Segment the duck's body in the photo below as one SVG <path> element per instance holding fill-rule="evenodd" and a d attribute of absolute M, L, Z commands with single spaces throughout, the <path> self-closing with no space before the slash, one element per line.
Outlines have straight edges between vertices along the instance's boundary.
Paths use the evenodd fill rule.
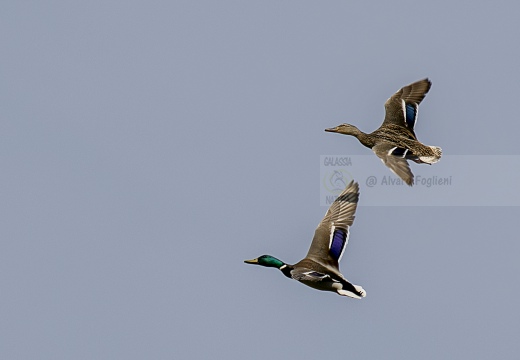
<path fill-rule="evenodd" d="M 361 131 L 356 127 L 350 124 L 342 124 L 334 128 L 326 129 L 325 131 L 355 136 L 363 145 L 373 150 L 376 155 L 397 175 L 409 185 L 412 186 L 414 177 L 409 167 L 407 160 L 411 160 L 417 163 L 433 164 L 439 160 L 442 154 L 441 148 L 434 146 L 427 146 L 418 141 L 414 131 L 414 127 L 417 120 L 419 105 L 431 87 L 431 82 L 427 79 L 423 79 L 402 88 L 386 101 L 385 106 L 386 115 L 382 124 L 377 130 L 368 134 Z"/>
<path fill-rule="evenodd" d="M 361 286 L 351 284 L 341 273 L 339 269 L 339 263 L 348 242 L 349 234 L 349 229 L 353 222 L 359 196 L 359 189 L 358 184 L 351 181 L 331 206 L 317 228 L 309 250 L 306 257 L 294 265 L 287 264 L 269 255 L 264 255 L 252 260 L 245 260 L 246 263 L 278 268 L 286 276 L 318 290 L 335 292 L 343 296 L 347 296 L 359 299 L 367 295 Z"/>

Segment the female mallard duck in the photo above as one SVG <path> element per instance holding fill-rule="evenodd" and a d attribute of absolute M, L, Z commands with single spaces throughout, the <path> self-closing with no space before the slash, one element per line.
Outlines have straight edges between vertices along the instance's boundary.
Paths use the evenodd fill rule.
<path fill-rule="evenodd" d="M 414 176 L 409 167 L 407 160 L 411 160 L 419 164 L 423 163 L 432 164 L 437 162 L 441 158 L 442 152 L 441 148 L 434 146 L 426 146 L 419 142 L 414 132 L 414 128 L 417 118 L 419 105 L 431 87 L 431 82 L 427 79 L 423 79 L 402 88 L 387 100 L 385 104 L 386 115 L 382 125 L 376 130 L 369 134 L 364 133 L 354 126 L 349 124 L 342 124 L 333 128 L 324 130 L 354 136 L 365 146 L 371 148 L 384 164 L 388 167 L 408 185 L 412 186 Z"/>
<path fill-rule="evenodd" d="M 358 184 L 351 181 L 331 206 L 318 226 L 306 257 L 294 265 L 287 264 L 270 255 L 264 255 L 252 260 L 245 260 L 245 263 L 278 268 L 286 276 L 316 289 L 335 292 L 341 295 L 359 299 L 366 296 L 365 290 L 360 286 L 351 284 L 348 280 L 344 278 L 339 269 L 339 262 L 343 254 L 349 239 L 349 228 L 353 222 L 359 196 L 359 189 Z"/>

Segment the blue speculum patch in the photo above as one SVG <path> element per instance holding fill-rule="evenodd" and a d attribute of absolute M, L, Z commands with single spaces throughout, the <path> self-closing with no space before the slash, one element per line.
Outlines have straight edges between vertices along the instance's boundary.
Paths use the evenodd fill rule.
<path fill-rule="evenodd" d="M 396 156 L 402 157 L 406 154 L 404 153 L 408 150 L 401 148 L 396 148 L 392 151 L 391 155 Z"/>
<path fill-rule="evenodd" d="M 324 274 L 314 271 L 313 272 L 309 272 L 308 275 L 316 277 L 323 277 L 324 275 Z"/>
<path fill-rule="evenodd" d="M 413 128 L 416 120 L 417 110 L 415 106 L 411 104 L 406 104 L 406 122 L 409 127 Z"/>
<path fill-rule="evenodd" d="M 336 229 L 334 232 L 332 241 L 330 249 L 330 253 L 333 258 L 337 260 L 338 260 L 340 256 L 345 243 L 346 237 L 346 231 L 340 229 Z"/>

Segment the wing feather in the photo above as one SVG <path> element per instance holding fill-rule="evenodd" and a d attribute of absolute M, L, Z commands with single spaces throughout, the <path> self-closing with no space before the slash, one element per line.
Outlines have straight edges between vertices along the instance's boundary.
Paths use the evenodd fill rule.
<path fill-rule="evenodd" d="M 402 156 L 397 156 L 392 154 L 398 149 L 396 147 L 390 144 L 383 143 L 375 146 L 372 149 L 375 153 L 389 169 L 402 179 L 405 183 L 412 187 L 414 176 L 405 157 L 406 155 L 404 152 Z"/>
<path fill-rule="evenodd" d="M 425 78 L 401 88 L 385 102 L 385 118 L 382 126 L 392 124 L 402 126 L 407 128 L 413 132 L 418 113 L 418 106 L 427 94 L 431 86 L 431 82 L 429 79 Z"/>
<path fill-rule="evenodd" d="M 330 207 L 317 228 L 307 256 L 309 258 L 339 270 L 339 262 L 344 252 L 348 242 L 349 236 L 349 230 L 354 221 L 359 195 L 359 185 L 353 181 L 351 181 Z"/>

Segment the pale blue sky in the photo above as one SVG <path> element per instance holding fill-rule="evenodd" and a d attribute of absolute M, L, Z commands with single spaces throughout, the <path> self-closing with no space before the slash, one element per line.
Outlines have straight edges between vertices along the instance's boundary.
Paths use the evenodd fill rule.
<path fill-rule="evenodd" d="M 363 206 L 363 193 L 370 191 L 363 183 L 353 232 L 340 268 L 349 280 L 366 288 L 367 298 L 355 300 L 307 288 L 274 270 L 245 265 L 242 261 L 268 252 L 291 264 L 305 256 L 315 228 L 327 209 L 319 205 L 321 154 L 371 154 L 354 139 L 323 132 L 324 128 L 350 121 L 366 132 L 378 127 L 384 116 L 383 102 L 403 85 L 428 76 L 434 84 L 421 106 L 416 131 L 423 143 L 441 146 L 446 157 L 437 165 L 450 169 L 449 155 L 518 155 L 518 100 L 520 92 L 519 5 L 513 1 L 484 2 L 408 1 L 362 3 L 347 1 L 108 1 L 81 2 L 53 1 L 3 1 L 0 13 L 0 100 L 0 199 L 0 359 L 258 359 L 276 357 L 288 359 L 348 358 L 365 359 L 515 359 L 520 351 L 519 274 L 517 223 L 520 207 Z M 489 191 L 517 193 L 518 189 L 501 185 L 501 172 L 488 172 L 483 160 L 481 176 L 496 178 L 496 187 L 481 186 L 475 197 Z M 515 173 L 504 161 L 505 174 Z M 373 165 L 386 169 L 374 156 Z M 414 187 L 402 196 L 414 197 Z"/>

